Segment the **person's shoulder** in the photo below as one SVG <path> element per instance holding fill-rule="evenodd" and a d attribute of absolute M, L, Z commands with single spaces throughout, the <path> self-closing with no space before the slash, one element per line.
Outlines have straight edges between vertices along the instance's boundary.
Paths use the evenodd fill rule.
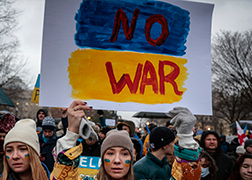
<path fill-rule="evenodd" d="M 147 162 L 150 160 L 145 156 L 143 157 L 139 160 L 133 165 L 134 169 L 136 167 L 143 167 L 141 166 L 145 164 L 150 162 Z"/>
<path fill-rule="evenodd" d="M 221 151 L 222 160 L 227 163 L 228 163 L 232 162 L 232 158 L 228 155 L 222 152 Z"/>

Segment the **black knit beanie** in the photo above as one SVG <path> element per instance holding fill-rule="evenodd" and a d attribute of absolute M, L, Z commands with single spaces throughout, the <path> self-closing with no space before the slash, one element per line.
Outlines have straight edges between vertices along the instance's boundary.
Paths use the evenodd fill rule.
<path fill-rule="evenodd" d="M 170 129 L 166 127 L 154 127 L 156 128 L 152 129 L 150 136 L 150 141 L 151 149 L 159 149 L 161 147 L 166 145 L 170 143 L 175 139 L 175 135 L 173 131 Z"/>
<path fill-rule="evenodd" d="M 244 148 L 245 149 L 250 145 L 252 145 L 252 139 L 248 139 L 245 141 Z"/>

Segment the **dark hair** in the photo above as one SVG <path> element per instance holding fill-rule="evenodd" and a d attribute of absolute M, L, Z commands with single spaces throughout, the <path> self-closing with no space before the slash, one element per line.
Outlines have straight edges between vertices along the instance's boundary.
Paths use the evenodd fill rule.
<path fill-rule="evenodd" d="M 208 161 L 210 162 L 209 169 L 209 176 L 211 176 L 207 179 L 210 179 L 215 180 L 216 178 L 216 173 L 218 169 L 216 165 L 214 160 L 207 151 L 202 151 L 200 154 L 200 159 L 205 158 L 207 162 Z"/>
<path fill-rule="evenodd" d="M 150 131 L 154 128 L 158 126 L 156 125 L 151 123 L 151 124 L 148 125 L 149 131 Z"/>
<path fill-rule="evenodd" d="M 246 158 L 248 158 L 252 159 L 252 154 L 250 153 L 246 153 L 248 154 L 241 155 L 237 160 L 231 172 L 230 176 L 228 180 L 239 180 L 241 179 L 240 172 L 240 168 L 242 165 L 242 164 Z"/>
<path fill-rule="evenodd" d="M 169 119 L 166 123 L 166 127 L 169 127 L 167 126 L 172 125 Z"/>

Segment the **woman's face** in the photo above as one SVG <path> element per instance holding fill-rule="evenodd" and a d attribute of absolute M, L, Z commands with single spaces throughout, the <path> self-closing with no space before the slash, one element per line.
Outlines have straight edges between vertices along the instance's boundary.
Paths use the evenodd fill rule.
<path fill-rule="evenodd" d="M 209 167 L 210 163 L 207 159 L 203 157 L 202 159 L 201 157 L 200 164 L 201 162 L 201 167 L 205 168 Z"/>
<path fill-rule="evenodd" d="M 115 180 L 124 179 L 125 176 L 128 172 L 130 168 L 131 161 L 131 157 L 130 153 L 127 149 L 119 147 L 111 147 L 113 148 L 109 148 L 105 153 L 103 157 L 103 162 L 105 170 L 110 177 Z"/>
<path fill-rule="evenodd" d="M 248 158 L 245 158 L 243 164 L 242 162 L 242 166 L 240 168 L 240 175 L 242 179 L 243 180 L 252 180 L 252 159 Z"/>
<path fill-rule="evenodd" d="M 28 150 L 27 146 L 23 143 L 19 142 L 12 142 L 8 144 L 7 144 L 5 148 L 5 153 L 7 161 L 10 167 L 14 172 L 19 173 L 25 173 L 29 171 L 30 171 L 30 162 Z"/>

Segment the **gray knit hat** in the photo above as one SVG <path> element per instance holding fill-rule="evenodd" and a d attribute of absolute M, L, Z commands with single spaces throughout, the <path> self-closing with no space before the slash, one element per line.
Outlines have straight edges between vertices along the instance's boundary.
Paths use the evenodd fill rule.
<path fill-rule="evenodd" d="M 55 121 L 51 116 L 48 116 L 44 118 L 42 124 L 43 131 L 45 129 L 49 129 L 54 130 L 56 128 Z"/>
<path fill-rule="evenodd" d="M 40 150 L 38 136 L 36 132 L 36 124 L 34 120 L 30 119 L 21 119 L 23 120 L 19 120 L 15 125 L 7 134 L 4 141 L 4 151 L 7 144 L 13 142 L 21 142 L 26 144 L 32 147 L 37 153 L 39 156 Z"/>
<path fill-rule="evenodd" d="M 122 147 L 126 149 L 130 152 L 132 159 L 134 159 L 134 149 L 133 144 L 129 136 L 129 133 L 127 131 L 123 130 L 117 131 L 119 130 L 113 129 L 115 130 L 110 130 L 106 135 L 106 137 L 103 142 L 101 148 L 101 156 L 102 158 L 104 154 L 109 148 L 114 147 Z"/>

